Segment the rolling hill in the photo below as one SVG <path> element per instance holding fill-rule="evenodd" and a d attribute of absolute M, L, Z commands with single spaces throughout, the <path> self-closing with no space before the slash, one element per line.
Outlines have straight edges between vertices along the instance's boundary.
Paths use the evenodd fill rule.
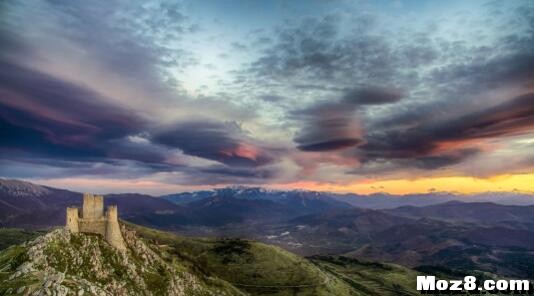
<path fill-rule="evenodd" d="M 297 253 L 305 255 L 336 254 L 364 260 L 371 260 L 396 263 L 412 267 L 424 265 L 437 265 L 466 271 L 479 270 L 510 276 L 522 277 L 532 275 L 532 266 L 529 262 L 534 262 L 534 232 L 522 227 L 517 228 L 510 224 L 490 226 L 473 223 L 456 222 L 427 218 L 412 218 L 397 216 L 382 211 L 354 209 L 302 216 L 287 223 L 282 223 L 262 228 L 264 232 L 255 238 L 268 243 L 276 244 Z"/>
<path fill-rule="evenodd" d="M 487 202 L 476 202 L 470 203 L 455 201 L 451 201 L 446 203 L 435 205 L 422 207 L 406 206 L 384 211 L 390 214 L 410 218 L 428 218 L 445 221 L 454 222 L 472 223 L 489 226 L 503 226 L 520 227 L 521 225 L 525 228 L 530 229 L 534 229 L 534 206 L 519 206 L 503 205 Z"/>
<path fill-rule="evenodd" d="M 108 295 L 261 295 L 283 296 L 372 295 L 415 295 L 415 276 L 420 272 L 394 265 L 362 261 L 341 257 L 322 256 L 306 259 L 276 247 L 248 240 L 226 239 L 189 238 L 128 223 L 122 225 L 123 230 L 131 233 L 126 236 L 127 252 L 121 253 L 111 247 L 99 235 L 72 234 L 63 229 L 57 229 L 37 237 L 25 243 L 14 245 L 0 252 L 0 295 L 34 294 L 75 295 Z"/>

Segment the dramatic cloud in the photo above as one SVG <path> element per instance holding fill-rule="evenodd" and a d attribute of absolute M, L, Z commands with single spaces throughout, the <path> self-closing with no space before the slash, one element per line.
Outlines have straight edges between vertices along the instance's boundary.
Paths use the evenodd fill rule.
<path fill-rule="evenodd" d="M 528 133 L 534 131 L 534 94 L 527 94 L 508 100 L 501 104 L 471 113 L 443 120 L 429 120 L 418 125 L 407 129 L 401 129 L 370 133 L 366 137 L 366 143 L 359 148 L 359 156 L 363 162 L 367 162 L 388 159 L 400 159 L 402 166 L 413 166 L 426 169 L 434 169 L 458 163 L 469 157 L 481 152 L 476 143 L 480 140 L 509 136 Z"/>
<path fill-rule="evenodd" d="M 158 133 L 153 136 L 154 141 L 168 146 L 178 148 L 188 155 L 196 156 L 216 161 L 233 166 L 244 167 L 249 167 L 265 165 L 273 161 L 273 158 L 264 150 L 252 143 L 252 141 L 246 137 L 240 127 L 234 123 L 220 123 L 205 121 L 196 121 L 177 124 Z"/>
<path fill-rule="evenodd" d="M 131 111 L 123 108 L 106 103 L 106 98 L 90 90 L 55 78 L 49 75 L 4 62 L 0 62 L 0 119 L 3 125 L 1 139 L 3 148 L 11 148 L 24 150 L 39 154 L 60 157 L 76 157 L 105 156 L 105 146 L 109 140 L 118 139 L 130 134 L 138 132 L 143 126 L 143 119 Z"/>
<path fill-rule="evenodd" d="M 356 115 L 356 111 L 364 105 L 377 105 L 391 103 L 400 100 L 402 96 L 399 91 L 372 87 L 362 87 L 354 89 L 348 91 L 339 102 L 330 102 L 318 104 L 303 110 L 294 111 L 292 115 L 294 119 L 302 121 L 304 125 L 296 136 L 294 140 L 298 145 L 297 148 L 303 151 L 320 151 L 339 150 L 355 146 L 362 143 L 362 129 L 360 121 Z"/>
<path fill-rule="evenodd" d="M 361 142 L 361 134 L 360 125 L 354 114 L 355 110 L 353 105 L 349 104 L 329 103 L 323 103 L 304 110 L 296 111 L 293 115 L 295 119 L 302 121 L 305 124 L 293 140 L 297 143 L 299 149 L 305 151 L 324 151 L 344 149 L 355 146 Z"/>
<path fill-rule="evenodd" d="M 255 8 L 230 0 L 223 9 L 198 1 L 150 0 L 142 4 L 120 0 L 77 3 L 65 1 L 22 2 L 8 1 L 0 7 L 0 177 L 63 178 L 72 176 L 144 180 L 148 182 L 197 186 L 314 182 L 339 185 L 366 179 L 402 178 L 510 174 L 532 172 L 534 125 L 534 7 L 533 1 L 445 2 L 422 6 L 375 2 L 363 3 L 291 1 L 283 12 L 275 2 L 266 4 L 260 16 Z"/>
<path fill-rule="evenodd" d="M 359 105 L 369 105 L 384 104 L 391 103 L 399 101 L 402 97 L 402 93 L 398 90 L 392 89 L 386 89 L 375 87 L 369 87 L 365 88 L 356 88 L 349 91 L 344 97 L 344 101 L 348 103 Z"/>
<path fill-rule="evenodd" d="M 464 115 L 440 120 L 432 120 L 406 130 L 400 131 L 393 130 L 388 133 L 369 134 L 370 142 L 367 144 L 368 150 L 379 151 L 383 148 L 387 150 L 395 151 L 401 155 L 410 155 L 410 153 L 427 152 L 436 149 L 440 143 L 455 142 L 513 135 L 517 133 L 526 133 L 531 131 L 534 126 L 534 94 L 527 94 L 512 99 L 496 106 Z"/>

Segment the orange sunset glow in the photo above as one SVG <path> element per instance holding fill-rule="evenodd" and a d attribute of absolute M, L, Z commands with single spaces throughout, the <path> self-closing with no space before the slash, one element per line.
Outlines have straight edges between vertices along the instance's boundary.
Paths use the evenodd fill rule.
<path fill-rule="evenodd" d="M 489 178 L 461 177 L 442 177 L 414 179 L 378 180 L 368 180 L 346 184 L 330 184 L 310 182 L 299 182 L 277 186 L 275 188 L 292 189 L 296 189 L 301 188 L 314 191 L 323 191 L 343 193 L 369 194 L 382 192 L 392 194 L 409 194 L 433 192 L 450 192 L 462 194 L 469 194 L 487 192 L 505 192 L 534 193 L 534 173 L 532 174 L 502 175 Z"/>

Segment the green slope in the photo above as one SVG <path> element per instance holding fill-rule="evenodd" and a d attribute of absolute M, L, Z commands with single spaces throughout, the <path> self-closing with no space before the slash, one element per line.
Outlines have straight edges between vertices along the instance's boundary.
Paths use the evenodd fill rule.
<path fill-rule="evenodd" d="M 420 295 L 416 288 L 416 277 L 421 274 L 413 270 L 397 265 L 372 262 L 365 262 L 345 257 L 335 256 L 316 256 L 309 259 L 318 266 L 341 279 L 352 286 L 358 293 L 358 295 Z"/>
<path fill-rule="evenodd" d="M 135 235 L 126 239 L 128 250 L 126 254 L 121 254 L 109 245 L 99 235 L 72 234 L 60 228 L 24 244 L 12 246 L 0 252 L 0 295 L 25 295 L 30 292 L 60 292 L 64 295 L 75 295 L 82 289 L 90 295 L 105 293 L 117 295 L 274 295 L 280 296 L 363 295 L 397 296 L 402 295 L 421 295 L 415 288 L 416 275 L 434 274 L 441 278 L 459 278 L 465 276 L 437 267 L 425 267 L 418 271 L 397 265 L 363 261 L 339 256 L 318 256 L 303 258 L 277 247 L 247 240 L 225 239 L 190 238 L 127 223 L 124 230 L 135 230 Z M 476 274 L 482 278 L 484 274 Z"/>
<path fill-rule="evenodd" d="M 205 273 L 222 278 L 253 295 L 421 295 L 415 288 L 416 276 L 421 274 L 411 269 L 391 264 L 364 262 L 349 258 L 324 256 L 314 257 L 307 259 L 300 257 L 276 247 L 256 242 L 236 239 L 219 239 L 187 238 L 138 226 L 135 227 L 139 235 L 159 244 L 163 244 L 169 253 L 194 263 Z"/>
<path fill-rule="evenodd" d="M 0 228 L 0 251 L 12 245 L 19 244 L 32 239 L 40 235 L 45 234 L 45 232 L 25 231 L 27 230 L 12 228 Z"/>

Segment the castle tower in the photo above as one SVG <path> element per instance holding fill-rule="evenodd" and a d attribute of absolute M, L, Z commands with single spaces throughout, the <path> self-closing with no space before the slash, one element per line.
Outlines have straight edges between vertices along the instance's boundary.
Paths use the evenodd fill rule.
<path fill-rule="evenodd" d="M 83 196 L 83 201 L 82 218 L 86 220 L 91 220 L 95 217 L 94 210 L 94 198 L 93 194 L 88 193 L 84 193 Z"/>
<path fill-rule="evenodd" d="M 126 248 L 125 243 L 122 236 L 118 221 L 118 213 L 117 206 L 109 206 L 106 213 L 106 232 L 105 238 L 108 243 L 120 250 L 125 250 Z"/>
<path fill-rule="evenodd" d="M 79 212 L 78 208 L 73 207 L 69 207 L 67 208 L 66 217 L 66 225 L 67 229 L 71 231 L 73 233 L 78 233 L 79 231 L 79 223 L 78 225 Z"/>
<path fill-rule="evenodd" d="M 83 200 L 83 219 L 88 221 L 102 219 L 104 210 L 103 201 L 103 196 L 99 195 L 95 195 L 88 193 L 84 193 Z"/>
<path fill-rule="evenodd" d="M 104 204 L 103 199 L 104 199 L 102 195 L 95 195 L 94 198 L 94 203 L 95 219 L 100 219 L 104 218 Z"/>

